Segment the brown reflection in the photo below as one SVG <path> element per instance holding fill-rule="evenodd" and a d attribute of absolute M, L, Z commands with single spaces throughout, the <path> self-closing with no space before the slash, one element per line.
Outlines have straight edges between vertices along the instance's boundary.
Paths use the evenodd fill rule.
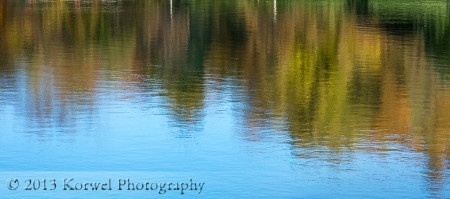
<path fill-rule="evenodd" d="M 449 137 L 448 130 L 448 108 L 443 99 L 448 99 L 448 92 L 445 74 L 440 74 L 442 66 L 435 66 L 441 59 L 433 60 L 428 57 L 429 43 L 443 42 L 436 38 L 432 42 L 427 35 L 438 29 L 411 32 L 413 25 L 410 18 L 401 19 L 409 23 L 405 25 L 399 24 L 397 30 L 391 23 L 390 16 L 383 13 L 374 13 L 384 16 L 379 19 L 368 17 L 364 20 L 358 18 L 372 12 L 364 1 L 364 13 L 359 8 L 347 10 L 348 4 L 331 3 L 289 4 L 279 9 L 276 24 L 271 19 L 268 2 L 256 5 L 236 2 L 235 9 L 244 11 L 233 18 L 227 16 L 228 20 L 235 21 L 232 28 L 219 20 L 213 28 L 212 47 L 205 62 L 205 71 L 220 77 L 240 75 L 245 81 L 242 86 L 247 90 L 242 115 L 247 128 L 246 133 L 249 141 L 261 140 L 270 136 L 265 129 L 285 129 L 281 127 L 274 127 L 275 121 L 285 120 L 289 124 L 287 130 L 294 140 L 293 145 L 301 149 L 297 156 L 309 158 L 313 157 L 338 162 L 345 160 L 340 154 L 354 150 L 365 150 L 370 153 L 387 154 L 391 151 L 411 150 L 426 154 L 428 160 L 424 160 L 431 172 L 427 177 L 431 187 L 438 186 L 440 191 L 445 183 L 448 158 Z M 234 45 L 236 39 L 243 38 L 239 45 Z M 440 50 L 445 53 L 449 48 L 441 46 Z M 417 26 L 425 22 L 418 19 Z"/>
<path fill-rule="evenodd" d="M 201 80 L 203 70 L 193 71 L 191 65 L 187 63 L 188 38 L 190 33 L 189 10 L 178 1 L 174 1 L 174 8 L 170 8 L 167 1 L 124 2 L 108 1 L 92 1 L 86 2 L 74 1 L 54 1 L 50 2 L 36 1 L 21 4 L 16 1 L 3 1 L 1 16 L 7 15 L 11 20 L 2 20 L 1 56 L 13 63 L 19 57 L 26 59 L 24 69 L 29 76 L 27 81 L 16 83 L 26 85 L 27 99 L 23 103 L 30 117 L 42 120 L 39 124 L 48 125 L 70 123 L 72 117 L 77 117 L 73 110 L 95 110 L 96 99 L 106 87 L 117 87 L 123 92 L 122 97 L 129 98 L 134 94 L 148 90 L 162 90 L 159 95 L 167 97 L 168 106 L 176 124 L 182 124 L 194 127 L 201 117 L 201 109 L 203 105 L 203 84 Z M 157 87 L 152 87 L 144 77 L 155 78 L 149 82 L 158 82 Z M 4 73 L 20 68 L 3 63 L 1 67 L 14 67 Z M 89 12 L 80 11 L 80 7 L 87 8 Z M 68 117 L 66 120 L 54 120 L 60 117 Z M 161 67 L 153 71 L 155 65 Z M 86 105 L 91 108 L 79 108 Z"/>
<path fill-rule="evenodd" d="M 7 60 L 11 60 L 9 67 L 11 67 L 9 71 L 20 71 L 25 73 L 27 79 L 17 80 L 15 87 L 19 88 L 23 86 L 26 93 L 21 94 L 16 98 L 24 101 L 20 102 L 33 122 L 36 121 L 37 128 L 50 128 L 54 126 L 69 127 L 76 124 L 75 118 L 80 112 L 91 115 L 92 108 L 81 108 L 86 106 L 94 107 L 94 97 L 100 81 L 100 70 L 104 61 L 116 66 L 117 61 L 126 63 L 129 59 L 125 57 L 127 49 L 120 45 L 115 46 L 117 50 L 112 54 L 100 46 L 92 46 L 92 39 L 97 38 L 101 41 L 108 38 L 110 33 L 102 30 L 107 26 L 99 14 L 105 5 L 101 2 L 93 2 L 89 5 L 92 13 L 71 12 L 74 8 L 72 2 L 64 1 L 47 2 L 31 1 L 27 4 L 23 4 L 19 1 L 15 1 L 18 5 L 7 8 L 18 12 L 9 14 L 10 20 L 6 21 L 2 34 L 6 42 L 1 48 L 2 52 L 6 50 Z M 121 28 L 119 20 L 109 25 L 118 24 L 114 30 Z M 122 58 L 117 60 L 109 60 L 115 58 L 120 53 Z M 120 42 L 112 41 L 107 45 L 114 45 Z M 19 65 L 10 65 L 13 63 L 22 63 Z M 30 125 L 35 124 L 30 121 Z"/>
<path fill-rule="evenodd" d="M 181 132 L 189 131 L 197 129 L 202 118 L 202 112 L 204 96 L 203 91 L 203 71 L 196 68 L 201 67 L 202 63 L 190 63 L 188 56 L 188 50 L 195 50 L 197 44 L 189 41 L 190 37 L 191 31 L 198 31 L 191 29 L 190 13 L 183 1 L 146 1 L 144 2 L 139 2 L 136 12 L 137 23 L 142 25 L 137 26 L 137 36 L 135 58 L 133 64 L 134 68 L 156 79 L 162 90 L 158 95 L 164 96 L 168 104 L 170 115 L 174 120 L 173 125 L 182 129 Z"/>

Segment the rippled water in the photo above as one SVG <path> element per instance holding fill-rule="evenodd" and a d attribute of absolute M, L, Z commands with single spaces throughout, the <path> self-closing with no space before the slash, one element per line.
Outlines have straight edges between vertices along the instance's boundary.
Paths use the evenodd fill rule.
<path fill-rule="evenodd" d="M 159 193 L 146 191 L 61 191 L 42 191 L 7 190 L 7 180 L 11 178 L 75 178 L 81 181 L 127 178 L 152 181 L 201 181 L 206 183 L 201 195 L 191 192 L 182 197 L 225 198 L 446 198 L 450 197 L 449 175 L 450 117 L 450 2 L 438 0 L 270 0 L 185 0 L 124 1 L 1 0 L 0 8 L 0 194 L 6 197 L 123 197 L 157 197 Z M 165 197 L 180 197 L 179 193 L 169 192 Z"/>

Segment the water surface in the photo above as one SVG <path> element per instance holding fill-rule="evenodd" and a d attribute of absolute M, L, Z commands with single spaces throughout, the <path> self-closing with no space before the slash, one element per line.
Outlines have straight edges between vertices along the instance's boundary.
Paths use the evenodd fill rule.
<path fill-rule="evenodd" d="M 6 185 L 7 179 L 14 177 L 101 180 L 120 177 L 161 182 L 194 180 L 207 183 L 201 194 L 189 192 L 182 197 L 227 198 L 450 198 L 449 174 L 450 120 L 450 7 L 446 0 L 280 0 L 274 1 L 252 0 L 154 0 L 150 1 L 114 0 L 93 1 L 35 0 L 2 0 L 0 6 L 0 170 L 2 197 L 99 197 L 103 198 L 156 197 L 158 192 L 132 191 L 102 191 L 9 191 Z M 179 193 L 167 192 L 165 197 L 180 197 Z"/>

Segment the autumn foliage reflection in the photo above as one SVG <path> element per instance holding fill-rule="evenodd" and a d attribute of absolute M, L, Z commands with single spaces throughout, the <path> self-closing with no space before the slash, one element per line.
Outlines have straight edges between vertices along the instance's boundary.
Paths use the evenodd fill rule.
<path fill-rule="evenodd" d="M 439 182 L 444 179 L 449 155 L 450 119 L 448 112 L 450 105 L 448 86 L 450 47 L 449 41 L 450 23 L 446 1 L 420 10 L 413 9 L 390 15 L 391 9 L 402 5 L 395 3 L 390 6 L 365 0 L 333 1 L 280 1 L 276 4 L 272 1 L 217 1 L 207 3 L 201 1 L 37 1 L 19 1 L 5 0 L 0 2 L 0 78 L 11 86 L 24 87 L 23 104 L 32 111 L 30 117 L 67 124 L 80 106 L 89 106 L 94 113 L 103 88 L 107 87 L 117 91 L 122 98 L 140 100 L 132 94 L 152 93 L 145 100 L 151 101 L 153 96 L 161 97 L 176 126 L 195 129 L 203 118 L 208 85 L 232 85 L 224 90 L 219 89 L 213 92 L 231 92 L 233 99 L 246 105 L 235 110 L 248 128 L 244 130 L 249 140 L 262 140 L 267 132 L 280 131 L 289 133 L 298 157 L 310 158 L 323 152 L 333 162 L 336 156 L 350 150 L 363 150 L 369 153 L 382 153 L 386 151 L 410 150 L 425 154 L 432 172 L 429 180 Z M 27 80 L 14 78 L 14 73 L 27 73 Z M 20 59 L 26 60 L 26 66 L 16 65 Z M 395 20 L 404 22 L 400 24 L 390 24 Z M 7 90 L 7 85 L 0 85 L 0 89 Z"/>

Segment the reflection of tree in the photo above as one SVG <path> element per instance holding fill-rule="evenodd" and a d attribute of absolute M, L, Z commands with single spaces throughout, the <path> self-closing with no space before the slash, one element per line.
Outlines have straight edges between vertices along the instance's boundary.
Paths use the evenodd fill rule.
<path fill-rule="evenodd" d="M 439 138 L 447 137 L 443 126 L 448 126 L 448 121 L 426 119 L 426 117 L 449 119 L 442 111 L 435 108 L 434 102 L 427 99 L 434 97 L 445 99 L 444 92 L 421 93 L 440 86 L 434 78 L 432 69 L 426 57 L 427 38 L 419 34 L 408 40 L 411 28 L 400 34 L 389 28 L 389 16 L 381 13 L 379 22 L 381 26 L 358 28 L 358 23 L 373 23 L 373 20 L 360 20 L 352 12 L 345 14 L 343 5 L 336 3 L 300 4 L 290 3 L 288 11 L 281 8 L 278 14 L 276 24 L 271 23 L 270 17 L 262 7 L 257 9 L 243 3 L 236 6 L 245 10 L 245 23 L 248 28 L 236 28 L 242 32 L 247 31 L 247 37 L 242 43 L 244 48 L 240 49 L 232 45 L 233 41 L 227 37 L 226 27 L 220 26 L 214 34 L 212 47 L 206 62 L 208 66 L 205 70 L 219 76 L 237 75 L 228 71 L 242 71 L 241 76 L 245 81 L 244 85 L 247 90 L 246 106 L 242 115 L 248 128 L 261 130 L 261 132 L 248 130 L 249 140 L 258 140 L 264 137 L 262 128 L 272 125 L 271 120 L 287 120 L 288 130 L 294 140 L 293 144 L 302 150 L 298 155 L 302 157 L 330 153 L 329 160 L 336 160 L 335 155 L 347 150 L 361 149 L 378 152 L 397 150 L 392 144 L 426 153 L 429 158 L 429 170 L 433 172 L 428 179 L 431 185 L 442 184 L 445 174 L 448 141 Z M 425 22 L 407 19 L 409 26 L 414 27 Z M 365 14 L 370 11 L 368 3 L 364 1 Z M 416 83 L 416 79 L 432 82 L 427 84 Z M 366 138 L 370 138 L 370 144 L 362 143 Z M 326 11 L 316 12 L 317 6 Z M 431 19 L 427 23 L 440 23 Z M 437 27 L 429 31 L 437 31 Z M 429 105 L 424 107 L 418 104 Z"/>
<path fill-rule="evenodd" d="M 440 72 L 447 75 L 450 74 L 450 69 L 449 65 L 450 61 L 450 13 L 447 13 L 447 17 L 445 18 L 438 17 L 434 23 L 427 24 L 427 25 L 424 29 L 424 34 L 426 49 L 431 54 L 436 56 L 438 61 L 437 65 Z"/>
<path fill-rule="evenodd" d="M 355 9 L 358 14 L 363 14 L 366 19 L 364 22 L 360 23 L 362 26 L 371 25 L 373 19 L 377 21 L 376 25 L 392 34 L 411 34 L 415 31 L 420 31 L 424 33 L 422 37 L 425 42 L 426 52 L 433 56 L 438 57 L 437 62 L 438 71 L 444 74 L 448 74 L 450 70 L 448 66 L 450 54 L 450 18 L 449 9 L 444 5 L 449 4 L 443 1 L 432 1 L 434 2 L 417 0 L 405 1 L 387 1 L 383 0 L 371 1 L 365 1 L 366 3 L 357 5 L 360 0 L 349 0 L 348 4 L 351 9 Z M 364 9 L 360 9 L 359 5 L 364 5 Z M 358 13 L 358 10 L 365 10 L 363 13 Z"/>
<path fill-rule="evenodd" d="M 203 91 L 203 76 L 202 63 L 195 60 L 198 55 L 190 55 L 203 47 L 199 41 L 193 41 L 197 35 L 202 33 L 202 29 L 191 30 L 191 26 L 196 23 L 190 21 L 190 13 L 185 5 L 181 5 L 181 1 L 173 1 L 172 13 L 170 13 L 169 1 L 145 1 L 137 3 L 139 4 L 136 16 L 138 23 L 143 25 L 137 27 L 136 56 L 134 64 L 139 70 L 149 74 L 153 78 L 160 82 L 162 93 L 159 95 L 164 95 L 168 101 L 169 115 L 173 116 L 174 124 L 183 128 L 195 128 L 201 120 L 204 96 Z M 155 65 L 161 67 L 156 70 L 154 68 Z M 201 54 L 204 52 L 196 52 Z"/>
<path fill-rule="evenodd" d="M 369 11 L 369 0 L 347 0 L 347 7 L 349 8 L 350 12 L 354 12 L 358 15 L 367 15 Z"/>
<path fill-rule="evenodd" d="M 187 63 L 190 30 L 189 11 L 176 1 L 173 16 L 169 15 L 168 1 L 148 2 L 114 2 L 104 1 L 82 2 L 77 7 L 76 2 L 64 1 L 47 2 L 33 1 L 28 5 L 10 5 L 8 1 L 2 3 L 2 18 L 5 13 L 24 23 L 3 20 L 1 31 L 5 32 L 0 41 L 5 43 L 0 50 L 5 57 L 2 61 L 9 60 L 15 50 L 20 50 L 32 65 L 26 70 L 31 74 L 29 84 L 21 82 L 27 86 L 28 101 L 25 102 L 31 118 L 45 119 L 40 124 L 64 124 L 69 122 L 71 117 L 77 117 L 71 110 L 86 110 L 75 107 L 84 106 L 94 106 L 95 95 L 101 93 L 103 85 L 118 77 L 122 80 L 120 88 L 127 91 L 137 86 L 141 93 L 148 81 L 143 81 L 142 76 L 148 74 L 161 84 L 162 94 L 166 96 L 171 111 L 176 123 L 191 124 L 199 121 L 203 99 L 202 69 L 192 69 L 201 66 L 201 62 Z M 153 71 L 151 65 L 161 65 L 165 70 Z M 89 12 L 80 12 L 79 7 L 89 8 Z M 194 42 L 189 46 L 196 46 L 199 42 Z M 68 117 L 63 121 L 54 119 Z M 15 7 L 14 13 L 8 12 Z M 109 73 L 102 73 L 105 68 Z"/>
<path fill-rule="evenodd" d="M 29 125 L 43 129 L 58 125 L 62 131 L 66 131 L 65 127 L 75 126 L 77 115 L 83 114 L 87 117 L 92 114 L 92 108 L 86 107 L 95 107 L 95 96 L 97 91 L 102 62 L 108 62 L 112 65 L 120 65 L 119 61 L 127 61 L 125 56 L 127 49 L 121 45 L 111 36 L 111 32 L 118 31 L 121 27 L 126 28 L 120 21 L 104 20 L 106 18 L 110 18 L 113 13 L 109 13 L 104 10 L 105 6 L 115 7 L 101 2 L 94 2 L 88 5 L 93 12 L 73 12 L 73 2 L 60 1 L 52 2 L 40 2 L 32 1 L 28 4 L 15 5 L 14 9 L 8 7 L 15 12 L 7 12 L 9 19 L 3 24 L 1 40 L 6 42 L 0 48 L 1 55 L 11 63 L 6 65 L 12 73 L 19 73 L 23 75 L 14 75 L 16 89 L 23 93 L 17 93 L 16 99 L 21 100 L 19 103 L 26 112 L 31 121 Z M 102 45 L 114 45 L 119 46 L 113 54 Z M 25 59 L 20 61 L 21 65 L 14 65 L 17 58 Z M 121 60 L 110 60 L 110 58 L 116 58 L 119 53 Z M 2 2 L 2 6 L 8 5 L 8 1 Z M 100 46 L 92 46 L 97 42 Z"/>

